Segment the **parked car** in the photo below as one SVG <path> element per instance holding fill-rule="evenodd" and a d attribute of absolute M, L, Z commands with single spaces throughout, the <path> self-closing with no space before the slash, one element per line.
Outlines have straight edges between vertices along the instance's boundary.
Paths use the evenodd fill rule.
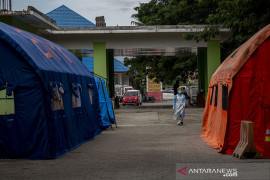
<path fill-rule="evenodd" d="M 133 87 L 132 86 L 122 85 L 117 85 L 116 83 L 115 88 L 115 96 L 117 96 L 118 97 L 120 102 L 122 102 L 123 97 L 124 93 L 128 91 L 129 90 L 133 90 Z"/>
<path fill-rule="evenodd" d="M 133 90 L 133 87 L 131 86 L 124 86 L 123 89 L 123 94 L 125 94 L 125 92 L 132 90 Z"/>
<path fill-rule="evenodd" d="M 168 87 L 163 90 L 161 91 L 164 93 L 172 93 L 173 95 L 174 92 L 173 87 Z"/>
<path fill-rule="evenodd" d="M 138 105 L 138 106 L 142 104 L 142 96 L 140 91 L 138 90 L 130 90 L 126 92 L 125 93 L 123 96 L 123 106 L 131 104 Z"/>

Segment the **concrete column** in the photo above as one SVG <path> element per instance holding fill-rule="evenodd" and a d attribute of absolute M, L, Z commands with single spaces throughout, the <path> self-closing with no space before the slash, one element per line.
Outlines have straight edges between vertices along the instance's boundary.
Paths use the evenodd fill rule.
<path fill-rule="evenodd" d="M 111 49 L 106 50 L 106 43 L 104 42 L 94 42 L 93 46 L 94 64 L 94 73 L 106 79 L 107 83 L 108 81 L 109 83 L 107 86 L 107 90 L 109 94 L 110 98 L 114 96 L 114 51 Z"/>
<path fill-rule="evenodd" d="M 94 65 L 94 73 L 106 79 L 107 81 L 108 77 L 108 70 L 107 72 L 108 67 L 106 53 L 106 43 L 104 42 L 95 42 L 93 43 L 93 47 Z"/>
<path fill-rule="evenodd" d="M 207 96 L 208 87 L 212 76 L 217 69 L 221 63 L 220 46 L 220 41 L 218 40 L 209 40 L 207 44 L 207 79 L 206 94 Z"/>

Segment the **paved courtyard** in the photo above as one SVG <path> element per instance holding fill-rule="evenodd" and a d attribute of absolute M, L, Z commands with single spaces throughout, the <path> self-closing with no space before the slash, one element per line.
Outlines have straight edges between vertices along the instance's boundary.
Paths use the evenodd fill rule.
<path fill-rule="evenodd" d="M 169 103 L 148 103 L 138 107 L 133 106 L 123 107 L 115 111 L 118 124 L 118 128 L 114 130 L 108 129 L 98 136 L 92 141 L 86 143 L 65 155 L 55 160 L 0 160 L 0 179 L 96 179 L 124 179 L 151 179 L 159 180 L 175 179 L 176 163 L 190 163 L 192 162 L 201 163 L 222 162 L 220 163 L 247 162 L 270 162 L 269 160 L 240 160 L 227 155 L 217 153 L 216 149 L 209 148 L 200 138 L 203 110 L 202 108 L 186 108 L 186 117 L 184 121 L 184 126 L 179 127 L 173 119 L 173 110 Z"/>

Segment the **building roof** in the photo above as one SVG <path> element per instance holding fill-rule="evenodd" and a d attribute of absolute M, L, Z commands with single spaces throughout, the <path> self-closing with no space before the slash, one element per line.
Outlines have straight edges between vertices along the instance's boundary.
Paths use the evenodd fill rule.
<path fill-rule="evenodd" d="M 82 62 L 90 72 L 94 72 L 94 61 L 93 57 L 82 57 Z"/>
<path fill-rule="evenodd" d="M 95 27 L 95 24 L 85 18 L 67 7 L 64 5 L 61 6 L 53 10 L 46 14 L 47 16 L 56 21 L 57 26 L 62 27 Z"/>
<path fill-rule="evenodd" d="M 127 72 L 129 69 L 129 67 L 127 67 L 120 61 L 116 59 L 114 59 L 114 72 Z"/>
<path fill-rule="evenodd" d="M 124 64 L 120 61 L 116 59 L 114 59 L 114 70 L 115 74 L 117 71 L 118 73 L 121 72 L 127 72 L 129 69 L 129 67 L 124 66 Z M 94 61 L 93 57 L 83 57 L 82 60 L 83 63 L 90 72 L 94 72 Z"/>

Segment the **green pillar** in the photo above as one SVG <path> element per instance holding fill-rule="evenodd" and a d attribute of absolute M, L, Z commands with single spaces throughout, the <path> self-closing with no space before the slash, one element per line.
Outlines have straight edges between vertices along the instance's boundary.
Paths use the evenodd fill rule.
<path fill-rule="evenodd" d="M 104 42 L 95 42 L 93 43 L 93 47 L 94 65 L 94 73 L 106 79 L 107 81 L 108 77 L 108 70 L 107 72 L 108 66 L 107 62 L 106 49 L 106 43 Z"/>
<path fill-rule="evenodd" d="M 104 42 L 94 42 L 93 46 L 94 62 L 94 73 L 106 79 L 109 83 L 107 86 L 107 90 L 109 94 L 110 98 L 114 96 L 114 78 L 113 80 L 114 74 L 114 53 L 113 49 L 106 49 L 106 43 Z"/>
<path fill-rule="evenodd" d="M 220 58 L 221 60 L 220 53 L 220 41 L 218 40 L 209 40 L 207 44 L 207 79 L 206 94 L 207 96 L 208 87 L 212 76 L 221 63 Z"/>

